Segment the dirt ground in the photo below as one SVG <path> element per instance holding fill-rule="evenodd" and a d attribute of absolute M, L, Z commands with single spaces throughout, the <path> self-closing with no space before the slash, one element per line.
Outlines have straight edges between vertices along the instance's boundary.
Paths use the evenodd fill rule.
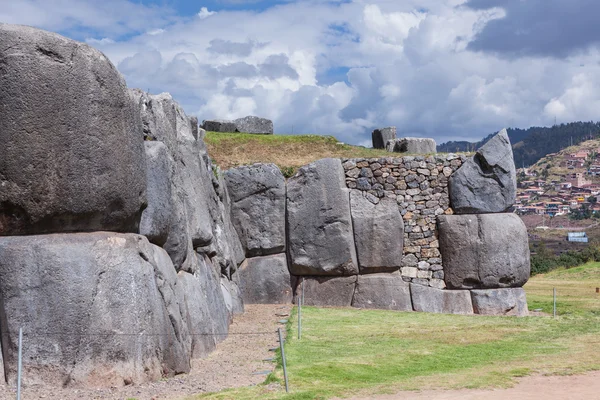
<path fill-rule="evenodd" d="M 585 400 L 600 399 L 600 372 L 596 371 L 588 374 L 568 376 L 533 376 L 521 378 L 518 384 L 511 388 L 507 389 L 480 390 L 472 389 L 450 390 L 430 390 L 418 392 L 402 392 L 392 395 L 381 395 L 365 397 L 354 397 L 348 400 L 470 400 L 504 400 L 508 399 L 515 400 Z"/>
<path fill-rule="evenodd" d="M 266 374 L 274 369 L 275 362 L 265 360 L 274 357 L 274 353 L 268 350 L 278 346 L 276 329 L 285 325 L 277 323 L 288 316 L 292 306 L 268 305 L 247 305 L 245 314 L 234 317 L 228 338 L 217 346 L 217 350 L 212 353 L 205 359 L 193 360 L 191 373 L 156 382 L 115 388 L 83 389 L 50 389 L 38 387 L 29 387 L 22 390 L 22 400 L 41 399 L 73 400 L 96 399 L 177 400 L 196 393 L 218 391 L 222 389 L 259 384 L 265 380 Z M 0 390 L 0 399 L 15 399 L 16 389 L 3 386 Z M 251 332 L 272 332 L 272 334 L 247 335 Z"/>

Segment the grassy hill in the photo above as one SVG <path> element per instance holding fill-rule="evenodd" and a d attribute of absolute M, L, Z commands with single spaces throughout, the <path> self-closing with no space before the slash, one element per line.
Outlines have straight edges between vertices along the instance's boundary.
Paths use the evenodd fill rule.
<path fill-rule="evenodd" d="M 274 163 L 280 167 L 286 176 L 290 176 L 299 167 L 319 159 L 331 157 L 336 158 L 369 158 L 388 157 L 392 154 L 384 150 L 379 150 L 340 143 L 334 136 L 304 135 L 259 135 L 239 133 L 225 133 L 207 132 L 204 139 L 211 157 L 221 168 L 225 169 L 258 162 L 267 163 Z"/>

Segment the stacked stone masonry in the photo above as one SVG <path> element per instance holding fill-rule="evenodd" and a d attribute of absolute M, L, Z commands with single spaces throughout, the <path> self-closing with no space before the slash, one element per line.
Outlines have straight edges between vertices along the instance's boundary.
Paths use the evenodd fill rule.
<path fill-rule="evenodd" d="M 442 258 L 439 249 L 439 243 L 436 219 L 438 215 L 452 215 L 453 211 L 450 206 L 448 183 L 450 176 L 459 169 L 466 159 L 464 155 L 446 154 L 448 155 L 391 157 L 374 159 L 342 159 L 346 178 L 346 184 L 349 189 L 362 191 L 374 205 L 385 199 L 391 199 L 396 202 L 404 222 L 404 245 L 401 272 L 404 281 L 441 289 L 445 288 Z"/>

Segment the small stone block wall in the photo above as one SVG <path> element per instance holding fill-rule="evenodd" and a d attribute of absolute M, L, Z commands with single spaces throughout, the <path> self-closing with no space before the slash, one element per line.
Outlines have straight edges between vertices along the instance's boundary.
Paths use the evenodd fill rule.
<path fill-rule="evenodd" d="M 445 288 L 442 258 L 440 253 L 436 220 L 437 215 L 451 215 L 453 211 L 450 206 L 448 183 L 449 177 L 467 160 L 465 155 L 446 154 L 448 155 L 391 157 L 374 159 L 342 159 L 346 180 L 346 184 L 349 189 L 364 191 L 372 202 L 376 203 L 383 198 L 390 198 L 396 201 L 404 221 L 404 253 L 401 272 L 404 281 L 442 289 Z"/>

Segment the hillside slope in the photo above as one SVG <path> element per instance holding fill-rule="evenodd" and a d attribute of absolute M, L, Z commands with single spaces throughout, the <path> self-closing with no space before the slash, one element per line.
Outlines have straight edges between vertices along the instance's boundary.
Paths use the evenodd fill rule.
<path fill-rule="evenodd" d="M 507 131 L 513 145 L 515 163 L 518 167 L 523 166 L 529 166 L 534 164 L 547 154 L 555 153 L 567 147 L 572 144 L 576 145 L 591 138 L 595 138 L 600 136 L 600 123 L 594 122 L 574 122 L 572 123 L 556 125 L 549 127 L 533 127 L 526 129 L 508 128 Z M 495 133 L 489 135 L 480 142 L 453 141 L 441 144 L 437 147 L 439 152 L 452 152 L 473 150 L 479 148 L 493 137 Z"/>
<path fill-rule="evenodd" d="M 236 166 L 250 164 L 259 162 L 264 163 L 274 163 L 280 167 L 285 175 L 290 175 L 299 167 L 319 159 L 331 157 L 338 158 L 369 158 L 388 157 L 392 154 L 384 150 L 378 150 L 357 146 L 353 146 L 341 143 L 333 136 L 306 135 L 258 135 L 238 133 L 225 133 L 207 132 L 204 140 L 212 159 L 223 169 L 228 169 Z"/>

